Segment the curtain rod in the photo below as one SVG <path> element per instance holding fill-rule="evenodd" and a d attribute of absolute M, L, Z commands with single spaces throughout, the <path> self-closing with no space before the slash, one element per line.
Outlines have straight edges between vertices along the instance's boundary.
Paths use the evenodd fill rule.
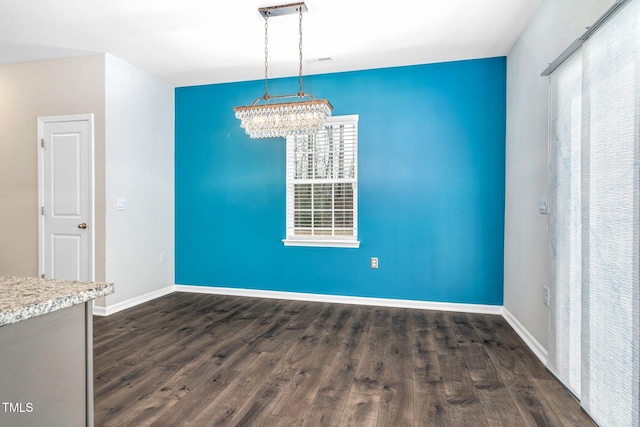
<path fill-rule="evenodd" d="M 584 42 L 590 38 L 592 34 L 605 24 L 620 8 L 631 0 L 616 0 L 614 4 L 591 26 L 587 27 L 586 31 L 563 52 L 546 68 L 542 71 L 541 76 L 548 76 L 559 67 L 575 52 L 581 47 Z"/>

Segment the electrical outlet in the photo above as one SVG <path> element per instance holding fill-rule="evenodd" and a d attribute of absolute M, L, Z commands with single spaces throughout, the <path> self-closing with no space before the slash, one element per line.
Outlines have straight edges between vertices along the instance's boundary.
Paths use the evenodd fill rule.
<path fill-rule="evenodd" d="M 542 197 L 539 201 L 539 213 L 544 215 L 549 214 L 549 204 L 546 196 L 544 197 Z"/>
<path fill-rule="evenodd" d="M 372 269 L 378 269 L 378 258 L 376 257 L 372 257 L 370 261 L 370 265 Z"/>
<path fill-rule="evenodd" d="M 544 286 L 543 291 L 543 301 L 546 306 L 549 306 L 550 302 L 549 287 L 545 286 Z"/>
<path fill-rule="evenodd" d="M 166 253 L 165 251 L 161 251 L 160 254 L 160 263 L 165 263 L 166 261 Z"/>

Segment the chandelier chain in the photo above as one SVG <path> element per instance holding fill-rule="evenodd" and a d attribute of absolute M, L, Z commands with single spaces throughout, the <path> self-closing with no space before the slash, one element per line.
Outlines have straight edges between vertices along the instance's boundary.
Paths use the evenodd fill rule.
<path fill-rule="evenodd" d="M 302 45 L 302 24 L 303 12 L 302 7 L 299 7 L 299 75 L 298 79 L 299 81 L 299 96 L 301 97 L 303 96 L 302 77 L 302 66 L 303 62 Z"/>
<path fill-rule="evenodd" d="M 255 100 L 251 105 L 234 107 L 235 116 L 242 121 L 240 125 L 251 138 L 263 138 L 284 137 L 292 135 L 312 135 L 324 126 L 333 108 L 327 99 L 319 100 L 311 95 L 303 92 L 303 53 L 302 14 L 307 10 L 304 2 L 279 6 L 274 6 L 257 9 L 265 19 L 264 28 L 264 80 L 265 94 Z M 285 95 L 268 95 L 268 40 L 268 17 L 293 14 L 297 11 L 299 15 L 299 70 L 298 77 L 299 89 L 298 93 Z M 300 99 L 292 102 L 269 102 L 294 97 Z M 311 98 L 303 102 L 302 98 Z"/>
<path fill-rule="evenodd" d="M 264 52 L 265 56 L 265 60 L 264 64 L 265 68 L 265 93 L 264 97 L 265 99 L 269 99 L 268 88 L 268 14 L 265 14 L 264 19 L 265 17 L 265 38 L 264 36 L 265 45 Z"/>

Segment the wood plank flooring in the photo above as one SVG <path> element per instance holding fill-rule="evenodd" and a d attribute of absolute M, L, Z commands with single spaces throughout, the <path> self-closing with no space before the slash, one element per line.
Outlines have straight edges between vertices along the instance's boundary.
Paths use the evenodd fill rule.
<path fill-rule="evenodd" d="M 500 316 L 194 294 L 174 293 L 111 316 L 94 318 L 95 427 L 152 426 L 460 426 L 595 426 L 572 396 L 553 377 Z"/>

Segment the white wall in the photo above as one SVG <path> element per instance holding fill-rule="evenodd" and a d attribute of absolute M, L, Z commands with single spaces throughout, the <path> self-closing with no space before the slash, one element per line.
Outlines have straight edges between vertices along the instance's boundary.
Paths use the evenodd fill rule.
<path fill-rule="evenodd" d="M 547 217 L 538 213 L 538 200 L 547 193 L 547 154 L 548 80 L 540 76 L 541 72 L 594 22 L 613 4 L 615 0 L 543 0 L 539 9 L 508 55 L 507 64 L 507 121 L 506 144 L 506 173 L 504 306 L 544 348 L 548 349 L 548 308 L 543 303 L 543 286 L 549 283 Z"/>
<path fill-rule="evenodd" d="M 106 298 L 106 312 L 113 310 L 116 305 L 142 299 L 148 295 L 174 285 L 174 87 L 108 54 L 105 57 L 105 124 L 106 228 L 106 280 L 115 284 L 116 292 Z M 116 210 L 116 198 L 125 198 L 127 203 L 126 210 Z M 161 264 L 160 253 L 165 251 L 166 261 Z"/>

